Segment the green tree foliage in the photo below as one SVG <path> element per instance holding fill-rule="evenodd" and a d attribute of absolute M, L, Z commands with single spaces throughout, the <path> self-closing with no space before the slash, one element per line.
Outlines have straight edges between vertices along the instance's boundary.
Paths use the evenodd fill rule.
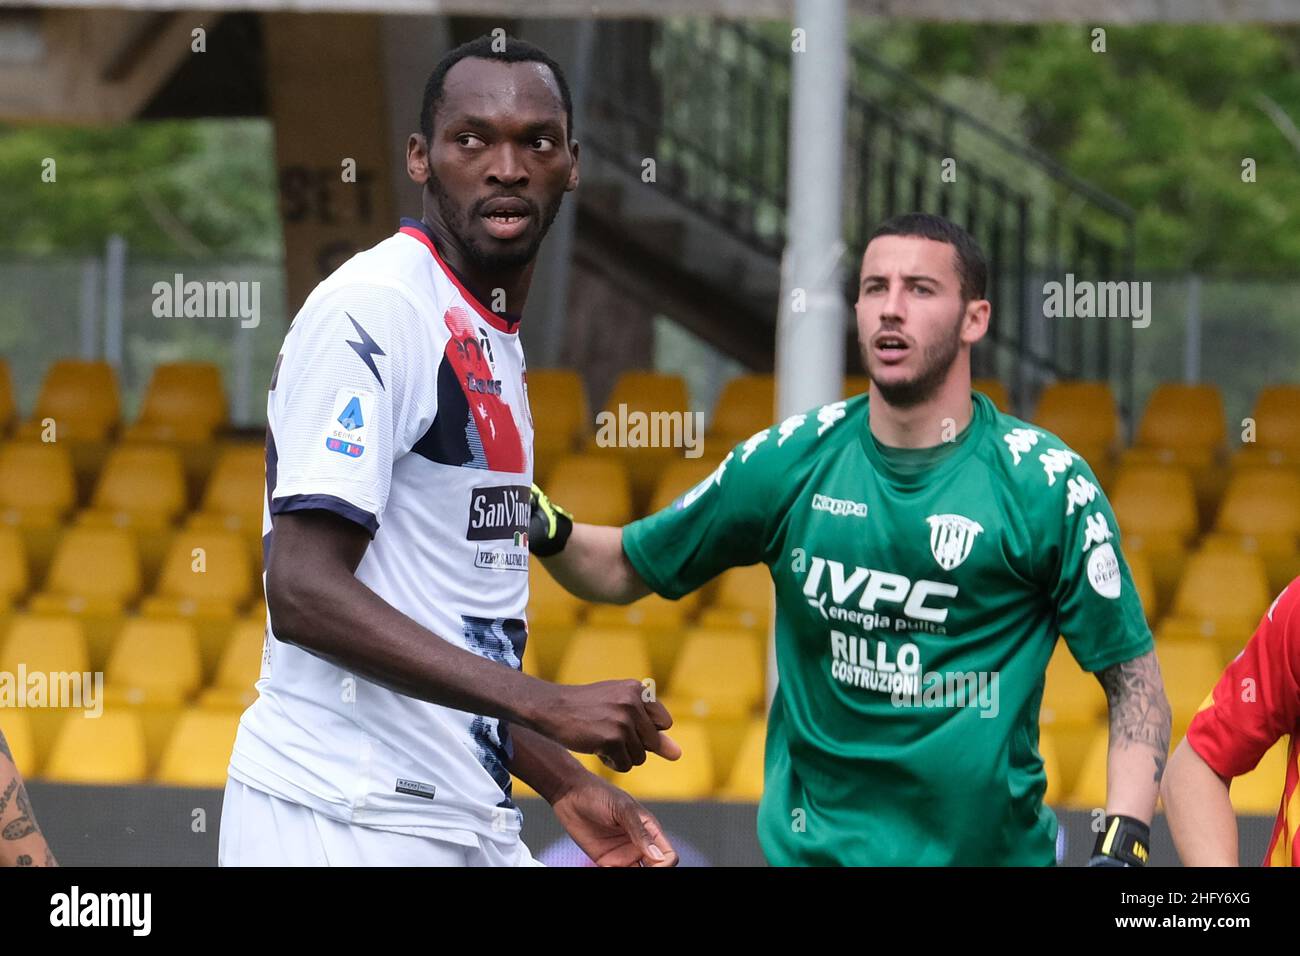
<path fill-rule="evenodd" d="M 1132 206 L 1138 212 L 1137 261 L 1141 269 L 1189 269 L 1204 272 L 1291 273 L 1300 263 L 1300 69 L 1300 32 L 1263 26 L 1105 26 L 1105 52 L 1095 52 L 1091 25 L 1014 26 L 867 22 L 858 24 L 855 39 L 960 105 L 969 97 L 981 119 L 1043 149 L 1075 173 Z M 1242 161 L 1255 160 L 1256 182 L 1242 182 Z M 999 93 L 1003 110 L 989 109 L 987 90 Z"/>
<path fill-rule="evenodd" d="M 272 129 L 266 119 L 215 120 L 143 122 L 107 127 L 31 127 L 0 129 L 0 206 L 4 221 L 0 248 L 14 255 L 101 253 L 109 234 L 124 235 L 134 255 L 152 255 L 190 259 L 216 257 L 274 260 L 281 257 L 282 243 L 277 213 Z M 46 158 L 54 160 L 55 182 L 42 181 Z"/>

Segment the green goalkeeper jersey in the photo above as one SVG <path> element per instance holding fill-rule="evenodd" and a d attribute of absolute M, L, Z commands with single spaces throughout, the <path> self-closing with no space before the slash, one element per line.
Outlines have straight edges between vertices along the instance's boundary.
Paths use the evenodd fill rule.
<path fill-rule="evenodd" d="M 880 446 L 870 432 L 868 396 L 822 406 L 761 431 L 733 449 L 714 473 L 667 508 L 624 528 L 623 546 L 632 564 L 655 592 L 674 599 L 703 585 L 726 568 L 764 562 L 775 584 L 778 687 L 768 720 L 764 791 L 758 814 L 759 839 L 767 859 L 775 865 L 1048 865 L 1054 862 L 1057 821 L 1043 802 L 1046 780 L 1038 745 L 1038 721 L 1046 667 L 1059 635 L 1083 669 L 1098 671 L 1152 650 L 1151 635 L 1121 549 L 1116 519 L 1089 466 L 1052 434 L 999 412 L 986 396 L 974 392 L 971 424 L 944 446 L 911 452 Z"/>

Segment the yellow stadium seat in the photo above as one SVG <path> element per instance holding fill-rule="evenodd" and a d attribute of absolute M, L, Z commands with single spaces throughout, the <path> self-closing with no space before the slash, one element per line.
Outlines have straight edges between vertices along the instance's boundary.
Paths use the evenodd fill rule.
<path fill-rule="evenodd" d="M 237 610 L 250 598 L 251 582 L 246 552 L 236 534 L 222 531 L 191 532 L 185 531 L 176 536 L 165 559 L 156 595 L 145 600 L 170 599 L 181 603 L 178 612 L 184 614 L 201 613 L 211 610 Z"/>
<path fill-rule="evenodd" d="M 719 575 L 712 586 L 712 608 L 719 610 L 725 609 L 746 614 L 744 626 L 764 631 L 768 628 L 774 604 L 774 592 L 770 571 L 766 565 L 760 564 L 731 568 Z"/>
<path fill-rule="evenodd" d="M 653 754 L 648 756 L 646 763 L 624 774 L 616 774 L 606 769 L 603 774 L 639 800 L 683 801 L 704 799 L 711 796 L 714 788 L 714 770 L 708 735 L 702 721 L 678 720 L 667 733 L 683 749 L 682 757 L 676 761 L 669 761 Z"/>
<path fill-rule="evenodd" d="M 46 374 L 31 419 L 18 430 L 18 437 L 25 439 L 39 439 L 44 429 L 43 420 L 54 419 L 58 440 L 77 440 L 100 441 L 107 439 L 120 420 L 120 406 L 116 376 L 108 362 L 65 359 L 55 362 Z"/>
<path fill-rule="evenodd" d="M 213 685 L 203 690 L 199 699 L 200 705 L 206 708 L 243 710 L 257 698 L 255 686 L 260 674 L 266 637 L 264 622 L 242 621 L 236 624 L 219 661 Z"/>
<path fill-rule="evenodd" d="M 1167 697 L 1172 711 L 1173 723 L 1173 740 L 1181 740 L 1191 719 L 1219 679 L 1222 669 L 1219 654 L 1216 648 L 1205 642 L 1169 641 L 1156 648 Z"/>
<path fill-rule="evenodd" d="M 134 536 L 140 559 L 142 577 L 149 582 L 155 578 L 168 546 L 176 519 L 186 506 L 187 490 L 181 458 L 175 447 L 164 445 L 119 445 L 110 451 L 96 483 L 90 507 L 77 516 L 77 524 L 95 528 L 114 527 L 128 530 Z"/>
<path fill-rule="evenodd" d="M 259 579 L 263 562 L 262 556 L 263 510 L 265 499 L 265 450 L 262 445 L 228 444 L 220 453 L 206 483 L 199 511 L 187 518 L 186 527 L 194 531 L 225 530 L 238 533 L 246 543 L 252 568 Z"/>
<path fill-rule="evenodd" d="M 1043 760 L 1046 785 L 1044 796 L 1044 802 L 1051 806 L 1059 803 L 1064 792 L 1062 782 L 1060 762 L 1054 737 L 1051 733 L 1043 731 L 1039 736 L 1038 751 Z"/>
<path fill-rule="evenodd" d="M 127 440 L 170 441 L 199 441 L 209 439 L 215 431 L 227 422 L 227 408 L 219 367 L 209 362 L 175 362 L 156 365 L 152 374 L 137 422 L 127 430 Z"/>
<path fill-rule="evenodd" d="M 1108 383 L 1094 381 L 1058 381 L 1044 387 L 1033 422 L 1060 438 L 1087 461 L 1103 484 L 1107 483 L 1109 464 L 1119 436 L 1117 407 Z"/>
<path fill-rule="evenodd" d="M 38 754 L 28 710 L 17 707 L 0 707 L 0 730 L 7 744 L 13 760 L 20 773 L 29 778 L 37 776 L 40 769 L 38 762 Z"/>
<path fill-rule="evenodd" d="M 1288 468 L 1242 470 L 1233 474 L 1228 484 L 1215 527 L 1217 531 L 1257 537 L 1263 551 L 1288 553 L 1295 550 L 1296 535 L 1300 533 L 1300 475 Z"/>
<path fill-rule="evenodd" d="M 68 528 L 60 539 L 44 588 L 30 599 L 28 610 L 33 613 L 51 615 L 76 615 L 82 623 L 93 668 L 102 669 L 112 642 L 122 625 L 126 608 L 137 600 L 141 591 L 141 573 L 134 536 L 121 528 L 76 527 Z"/>
<path fill-rule="evenodd" d="M 751 712 L 741 716 L 726 718 L 714 716 L 703 721 L 709 740 L 709 746 L 712 759 L 714 781 L 719 784 L 729 779 L 754 716 Z M 682 716 L 690 717 L 684 710 Z M 669 711 L 676 717 L 676 712 Z"/>
<path fill-rule="evenodd" d="M 265 451 L 260 445 L 229 445 L 219 456 L 208 481 L 197 516 L 215 516 L 227 530 L 252 531 L 260 536 L 265 495 Z"/>
<path fill-rule="evenodd" d="M 1100 447 L 1109 449 L 1118 438 L 1118 417 L 1114 395 L 1106 382 L 1073 380 L 1053 382 L 1043 389 L 1033 421 L 1061 438 L 1072 447 Z"/>
<path fill-rule="evenodd" d="M 763 662 L 751 633 L 743 631 L 721 631 L 694 629 L 686 633 L 682 647 L 668 680 L 663 702 L 674 716 L 700 718 L 734 718 L 748 716 L 763 700 Z"/>
<path fill-rule="evenodd" d="M 27 593 L 30 583 L 26 550 L 21 535 L 12 527 L 0 525 L 0 607 L 9 608 Z"/>
<path fill-rule="evenodd" d="M 110 703 L 141 704 L 178 704 L 192 697 L 200 686 L 200 654 L 194 625 L 188 621 L 133 618 L 125 624 L 110 656 L 106 670 L 106 693 Z"/>
<path fill-rule="evenodd" d="M 1220 463 L 1225 454 L 1226 423 L 1222 399 L 1217 386 L 1163 383 L 1153 391 L 1140 424 L 1134 447 L 1127 449 L 1120 458 L 1123 464 L 1173 464 L 1188 469 L 1195 488 L 1200 525 L 1204 527 L 1212 520 L 1217 502 L 1222 493 L 1227 472 Z"/>
<path fill-rule="evenodd" d="M 687 411 L 689 406 L 685 380 L 680 375 L 638 370 L 630 370 L 622 373 L 616 381 L 604 407 L 616 414 L 620 404 L 625 404 L 629 411 Z"/>
<path fill-rule="evenodd" d="M 559 684 L 585 684 L 609 680 L 630 679 L 641 681 L 654 677 L 643 637 L 636 630 L 596 628 L 585 626 L 575 632 L 558 670 L 556 680 Z"/>
<path fill-rule="evenodd" d="M 91 511 L 104 517 L 96 524 L 109 523 L 121 527 L 135 527 L 152 530 L 168 526 L 185 509 L 186 495 L 184 474 L 179 455 L 174 449 L 164 445 L 119 445 L 110 452 L 92 497 Z"/>
<path fill-rule="evenodd" d="M 750 724 L 739 752 L 725 783 L 718 795 L 721 799 L 739 802 L 756 802 L 761 798 L 764 782 L 764 759 L 766 739 L 766 722 L 761 718 L 756 718 Z"/>
<path fill-rule="evenodd" d="M 697 593 L 691 593 L 674 602 L 653 593 L 629 605 L 593 605 L 587 610 L 585 621 L 588 626 L 610 628 L 632 628 L 641 633 L 650 654 L 652 673 L 662 675 L 668 674 L 681 646 L 683 635 L 683 624 L 691 615 L 700 600 Z"/>
<path fill-rule="evenodd" d="M 117 612 L 138 597 L 141 585 L 139 563 L 133 537 L 125 531 L 115 528 L 72 527 L 66 530 L 61 538 L 44 589 L 33 597 L 32 609 L 48 613 Z"/>
<path fill-rule="evenodd" d="M 1189 475 L 1177 466 L 1142 466 L 1121 468 L 1110 499 L 1126 541 L 1136 538 L 1149 538 L 1155 545 L 1169 543 L 1183 548 L 1197 532 L 1196 502 L 1194 488 Z"/>
<path fill-rule="evenodd" d="M 863 375 L 846 375 L 844 381 L 843 398 L 849 399 L 868 392 L 870 385 L 870 380 L 869 376 Z M 775 414 L 773 420 L 775 421 Z"/>
<path fill-rule="evenodd" d="M 1120 469 L 1110 500 L 1122 533 L 1124 554 L 1145 553 L 1152 575 L 1158 605 L 1162 608 L 1170 601 L 1186 560 L 1186 552 L 1198 529 L 1197 501 L 1192 480 L 1184 470 L 1173 466 L 1148 465 L 1138 466 L 1129 465 Z"/>
<path fill-rule="evenodd" d="M 1138 551 L 1125 552 L 1125 556 L 1149 626 L 1154 627 L 1159 615 L 1160 608 L 1149 557 L 1145 552 Z"/>
<path fill-rule="evenodd" d="M 187 529 L 176 533 L 165 557 L 156 593 L 143 599 L 140 606 L 142 615 L 153 618 L 184 618 L 193 620 L 197 629 L 204 674 L 212 674 L 230 633 L 230 626 L 252 594 L 252 575 L 246 548 L 238 535 L 225 531 L 192 531 Z"/>
<path fill-rule="evenodd" d="M 225 787 L 227 771 L 239 722 L 239 713 L 222 710 L 191 709 L 182 713 L 163 752 L 154 780 L 161 785 L 214 788 Z"/>
<path fill-rule="evenodd" d="M 525 664 L 547 679 L 557 670 L 574 631 L 580 620 L 584 606 L 582 602 L 563 588 L 545 568 L 540 559 L 535 558 L 530 562 L 529 581 L 529 600 L 527 612 L 528 634 L 525 655 Z"/>
<path fill-rule="evenodd" d="M 715 472 L 721 460 L 719 457 L 705 456 L 695 459 L 675 459 L 663 469 L 649 504 L 649 513 L 655 513 L 669 506 L 680 496 L 697 485 Z"/>
<path fill-rule="evenodd" d="M 583 383 L 577 372 L 570 369 L 531 369 L 527 374 L 528 399 L 534 426 L 535 474 L 540 482 L 545 483 L 549 477 L 549 471 L 559 459 L 580 449 L 591 428 L 591 419 Z"/>
<path fill-rule="evenodd" d="M 28 673 L 37 672 L 49 673 L 62 672 L 82 673 L 87 671 L 89 658 L 82 626 L 77 619 L 70 617 L 50 617 L 22 614 L 13 619 L 0 651 L 0 671 L 16 674 L 21 663 Z"/>
<path fill-rule="evenodd" d="M 1010 413 L 1011 408 L 1009 396 L 1006 387 L 999 379 L 989 378 L 974 378 L 972 382 L 972 390 L 981 392 L 991 399 L 997 408 L 1004 413 Z"/>
<path fill-rule="evenodd" d="M 1177 617 L 1200 623 L 1203 633 L 1216 639 L 1244 643 L 1253 631 L 1271 601 L 1264 567 L 1259 556 L 1237 552 L 1200 551 L 1190 557 L 1176 593 L 1172 613 Z"/>
<path fill-rule="evenodd" d="M 1084 671 L 1072 657 L 1064 640 L 1059 640 L 1055 648 L 1046 672 L 1045 686 L 1040 711 L 1040 724 L 1044 732 L 1051 732 L 1060 774 L 1060 794 L 1068 794 L 1074 787 L 1096 727 L 1105 723 L 1107 708 L 1106 697 L 1095 674 Z"/>
<path fill-rule="evenodd" d="M 132 784 L 144 782 L 147 776 L 148 762 L 144 729 L 139 715 L 128 710 L 106 710 L 97 718 L 83 718 L 73 715 L 63 722 L 43 775 L 45 779 L 58 782 L 90 784 Z"/>
<path fill-rule="evenodd" d="M 1300 475 L 1291 468 L 1253 468 L 1234 472 L 1228 482 L 1215 525 L 1216 537 L 1225 536 L 1245 551 L 1259 554 L 1264 563 L 1271 591 L 1279 591 L 1300 572 L 1296 543 L 1300 537 Z"/>
<path fill-rule="evenodd" d="M 76 499 L 75 476 L 71 458 L 67 449 L 57 443 L 29 442 L 11 442 L 0 448 L 0 507 L 5 523 L 22 527 L 30 525 L 44 527 L 58 525 L 73 507 Z"/>
<path fill-rule="evenodd" d="M 1247 443 L 1230 452 L 1229 471 L 1233 473 L 1256 468 L 1277 468 L 1282 467 L 1293 468 L 1300 467 L 1300 452 L 1274 447 L 1263 447 L 1254 443 Z"/>
<path fill-rule="evenodd" d="M 774 377 L 770 374 L 746 374 L 737 376 L 727 382 L 715 406 L 708 430 L 709 439 L 720 448 L 729 448 L 771 425 L 776 419 Z"/>
<path fill-rule="evenodd" d="M 1254 769 L 1232 780 L 1230 785 L 1229 794 L 1234 811 L 1239 814 L 1257 814 L 1274 815 L 1279 811 L 1287 772 L 1290 738 L 1284 735 L 1266 752 Z"/>
<path fill-rule="evenodd" d="M 1039 719 L 1044 725 L 1083 726 L 1091 727 L 1106 714 L 1106 697 L 1095 674 L 1083 670 L 1071 654 L 1063 638 L 1056 645 L 1046 671 L 1045 686 Z"/>
<path fill-rule="evenodd" d="M 1293 460 L 1300 455 L 1300 385 L 1291 384 L 1269 386 L 1260 390 L 1251 416 L 1255 424 L 1255 442 L 1259 448 L 1279 451 Z"/>
<path fill-rule="evenodd" d="M 1168 449 L 1201 448 L 1216 451 L 1223 447 L 1226 439 L 1226 419 L 1221 393 L 1216 385 L 1171 383 L 1157 385 L 1150 397 L 1138 428 L 1136 444 L 1147 447 Z"/>
<path fill-rule="evenodd" d="M 631 489 L 626 469 L 620 460 L 591 455 L 564 457 L 553 469 L 545 489 L 552 501 L 572 512 L 578 521 L 591 524 L 620 526 L 629 522 L 633 516 Z"/>
<path fill-rule="evenodd" d="M 683 448 L 670 446 L 673 441 L 685 442 L 687 426 L 694 428 L 685 381 L 680 375 L 632 370 L 621 374 L 596 421 L 595 434 L 588 440 L 587 453 L 599 457 L 613 458 L 625 463 L 634 504 L 639 509 L 645 509 L 661 472 L 674 458 L 684 458 Z M 607 443 L 612 439 L 617 442 L 622 438 L 618 433 L 622 421 L 628 424 L 627 447 Z M 634 435 L 632 431 L 637 421 L 644 421 L 644 435 Z M 704 440 L 703 434 L 691 434 L 696 441 Z M 632 440 L 645 443 L 630 448 Z"/>
<path fill-rule="evenodd" d="M 1088 810 L 1105 809 L 1107 805 L 1107 784 L 1109 737 L 1109 728 L 1101 724 L 1091 735 L 1082 764 L 1073 787 L 1068 790 L 1065 805 L 1073 809 Z"/>

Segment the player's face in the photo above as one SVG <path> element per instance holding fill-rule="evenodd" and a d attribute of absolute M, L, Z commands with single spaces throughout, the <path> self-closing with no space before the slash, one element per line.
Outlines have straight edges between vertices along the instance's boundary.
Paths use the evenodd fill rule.
<path fill-rule="evenodd" d="M 531 262 L 558 211 L 564 193 L 577 187 L 578 178 L 578 146 L 567 139 L 567 124 L 562 98 L 550 69 L 536 62 L 507 63 L 470 57 L 455 64 L 445 77 L 443 98 L 433 119 L 433 136 L 429 148 L 430 184 L 441 218 L 471 261 L 485 271 L 516 268 Z"/>
<path fill-rule="evenodd" d="M 884 399 L 892 405 L 907 407 L 926 402 L 946 380 L 964 344 L 977 340 L 983 333 L 983 326 L 968 306 L 982 306 L 983 321 L 987 322 L 987 302 L 965 302 L 961 295 L 954 246 L 922 237 L 884 236 L 871 240 L 864 254 L 860 276 L 859 293 L 855 308 L 863 366 Z"/>

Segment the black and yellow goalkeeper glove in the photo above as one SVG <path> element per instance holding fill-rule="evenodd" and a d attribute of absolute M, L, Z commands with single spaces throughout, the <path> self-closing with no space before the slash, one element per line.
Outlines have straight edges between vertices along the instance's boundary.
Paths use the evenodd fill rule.
<path fill-rule="evenodd" d="M 1088 867 L 1145 867 L 1149 858 L 1150 836 L 1150 827 L 1135 818 L 1119 815 L 1106 817 L 1106 828 L 1098 837 Z"/>
<path fill-rule="evenodd" d="M 549 557 L 559 553 L 565 546 L 573 528 L 573 517 L 568 511 L 552 503 L 536 483 L 532 484 L 530 500 L 531 508 L 528 543 L 530 552 L 540 557 Z"/>

